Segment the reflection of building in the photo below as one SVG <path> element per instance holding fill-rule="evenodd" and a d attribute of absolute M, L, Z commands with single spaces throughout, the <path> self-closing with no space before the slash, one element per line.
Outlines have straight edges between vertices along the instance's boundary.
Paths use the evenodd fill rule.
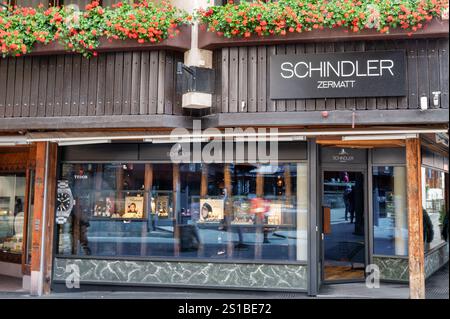
<path fill-rule="evenodd" d="M 211 288 L 298 290 L 316 295 L 324 283 L 323 226 L 330 226 L 330 259 L 344 259 L 331 265 L 338 280 L 358 267 L 373 263 L 380 266 L 383 280 L 408 282 L 408 258 L 418 257 L 421 277 L 428 276 L 438 268 L 432 261 L 448 261 L 447 247 L 440 237 L 440 223 L 448 208 L 448 147 L 436 140 L 434 133 L 446 133 L 448 126 L 448 74 L 439 70 L 448 68 L 448 22 L 435 20 L 418 36 L 393 28 L 389 34 L 349 33 L 338 29 L 288 34 L 269 38 L 224 39 L 211 32 L 198 32 L 201 58 L 191 48 L 191 26 L 182 26 L 179 36 L 159 44 L 112 43 L 100 48 L 98 56 L 88 59 L 49 46 L 38 55 L 2 58 L 0 66 L 0 274 L 12 264 L 36 294 L 63 286 L 68 274 L 61 270 L 75 259 L 84 275 L 88 273 L 89 263 L 113 262 L 143 266 L 180 264 L 191 272 L 198 268 L 208 274 L 219 273 L 233 265 L 243 276 L 234 283 L 220 282 L 210 275 L 203 286 Z M 342 88 L 335 97 L 323 90 L 317 97 L 295 97 L 304 86 L 299 85 L 280 98 L 273 98 L 271 90 L 282 91 L 290 82 L 282 83 L 271 70 L 277 58 L 312 59 L 326 52 L 335 61 L 356 51 L 359 59 L 371 61 L 389 54 L 395 47 L 398 72 L 407 76 L 388 87 L 382 85 L 386 81 L 375 76 L 362 88 L 353 91 Z M 235 151 L 230 158 L 208 163 L 200 156 L 214 135 L 187 137 L 184 144 L 199 140 L 189 153 L 174 147 L 169 135 L 173 128 L 185 128 L 192 134 L 194 119 L 201 119 L 202 128 L 218 128 L 222 138 L 227 127 L 243 129 L 230 138 Z M 261 149 L 242 142 L 252 140 L 243 130 L 252 127 L 278 129 L 266 141 L 278 141 L 278 160 L 270 164 L 248 159 Z M 75 202 L 66 223 L 47 228 L 41 225 L 51 225 L 58 206 L 57 180 L 67 180 Z M 424 253 L 409 250 L 408 240 L 420 246 L 420 234 L 410 232 L 420 221 L 420 210 L 423 205 L 433 222 L 435 237 Z M 150 276 L 132 282 L 112 281 L 104 284 L 179 286 L 190 287 L 199 283 L 184 277 L 177 282 L 165 266 L 158 283 L 146 281 Z M 179 62 L 211 70 L 195 69 L 203 78 L 215 73 L 215 80 L 193 84 L 187 73 L 177 77 Z M 223 201 L 223 210 L 209 223 L 201 223 L 202 205 L 207 200 Z M 126 198 L 140 195 L 143 199 L 143 219 L 126 216 Z M 346 207 L 342 192 L 349 186 L 355 188 L 353 207 L 354 225 L 345 220 Z M 262 278 L 248 281 L 254 267 L 280 276 L 269 283 Z M 22 219 L 14 214 L 17 197 L 23 202 L 22 237 L 18 233 Z M 189 158 L 186 163 L 173 163 L 170 157 L 183 154 Z M 265 203 L 252 212 L 251 202 L 259 199 Z M 384 93 L 393 88 L 406 90 L 394 96 Z M 90 277 L 85 283 L 96 282 L 101 285 L 101 279 Z M 32 236 L 46 240 L 31 245 Z M 416 193 L 413 187 L 421 178 L 422 185 Z M 188 7 L 191 1 L 171 1 Z M 363 97 L 357 93 L 377 87 Z M 318 82 L 313 73 L 308 86 Z M 391 263 L 396 265 L 394 270 L 382 267 Z M 421 177 L 414 167 L 421 163 Z M 78 0 L 71 0 L 64 3 L 86 3 Z M 115 0 L 101 1 L 106 6 Z"/>

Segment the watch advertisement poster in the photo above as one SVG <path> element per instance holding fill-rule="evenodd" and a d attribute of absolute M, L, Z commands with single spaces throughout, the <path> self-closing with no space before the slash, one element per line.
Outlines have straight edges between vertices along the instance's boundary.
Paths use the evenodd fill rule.
<path fill-rule="evenodd" d="M 125 211 L 121 218 L 134 219 L 140 219 L 144 217 L 144 197 L 140 196 L 128 196 L 126 197 L 125 198 Z"/>
<path fill-rule="evenodd" d="M 222 199 L 200 199 L 200 222 L 218 222 L 224 219 L 224 200 Z"/>

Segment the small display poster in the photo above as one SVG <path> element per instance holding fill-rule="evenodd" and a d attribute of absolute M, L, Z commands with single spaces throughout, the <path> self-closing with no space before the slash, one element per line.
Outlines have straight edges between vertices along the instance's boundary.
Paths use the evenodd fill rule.
<path fill-rule="evenodd" d="M 128 218 L 130 219 L 137 218 L 143 218 L 144 216 L 144 197 L 138 196 L 128 196 L 126 197 L 125 198 L 125 211 L 123 215 L 120 217 L 124 218 Z"/>
<path fill-rule="evenodd" d="M 155 208 L 154 213 L 155 211 L 159 218 L 168 218 L 169 216 L 169 196 L 163 195 L 165 196 L 157 196 L 155 202 Z"/>
<path fill-rule="evenodd" d="M 200 222 L 218 222 L 224 219 L 224 200 L 222 199 L 200 199 Z"/>
<path fill-rule="evenodd" d="M 270 225 L 280 225 L 282 222 L 282 212 L 283 204 L 278 202 L 271 202 L 269 206 L 269 210 L 267 214 L 267 224 Z"/>
<path fill-rule="evenodd" d="M 104 217 L 108 218 L 111 217 L 114 211 L 114 203 L 112 198 L 110 197 L 105 197 L 96 201 L 94 209 L 94 217 Z"/>

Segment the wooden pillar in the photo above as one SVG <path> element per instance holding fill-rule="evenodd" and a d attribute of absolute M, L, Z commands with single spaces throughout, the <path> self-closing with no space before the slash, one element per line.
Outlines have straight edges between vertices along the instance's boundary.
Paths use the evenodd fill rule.
<path fill-rule="evenodd" d="M 408 232 L 409 238 L 408 242 L 409 258 L 409 275 L 410 299 L 425 299 L 425 278 L 424 255 L 423 220 L 423 216 L 421 195 L 421 161 L 420 140 L 417 138 L 406 140 L 406 164 L 407 176 L 406 180 L 407 186 L 408 225 Z"/>
<path fill-rule="evenodd" d="M 227 225 L 227 235 L 226 233 L 227 243 L 226 247 L 227 249 L 227 258 L 232 258 L 234 253 L 234 246 L 232 238 L 233 238 L 233 231 L 231 227 L 231 223 L 233 216 L 232 195 L 233 197 L 232 190 L 232 184 L 231 169 L 230 164 L 226 163 L 224 166 L 224 186 L 226 190 L 226 200 L 224 204 L 224 219 Z"/>
<path fill-rule="evenodd" d="M 37 295 L 48 294 L 50 291 L 54 233 L 56 189 L 57 146 L 56 144 L 45 142 L 39 142 L 36 146 L 36 168 L 34 208 L 32 224 L 32 248 L 31 271 L 31 295 Z"/>
<path fill-rule="evenodd" d="M 141 238 L 141 256 L 147 256 L 147 244 L 146 240 L 149 228 L 153 226 L 147 224 L 150 222 L 152 222 L 151 213 L 152 188 L 153 184 L 153 164 L 145 164 L 144 182 L 145 200 L 145 210 L 146 218 L 147 222 L 142 223 Z"/>
<path fill-rule="evenodd" d="M 201 182 L 200 193 L 200 197 L 203 198 L 207 196 L 208 192 L 208 168 L 207 164 L 202 164 L 202 169 Z"/>
<path fill-rule="evenodd" d="M 173 193 L 172 210 L 173 214 L 172 219 L 173 219 L 174 235 L 174 256 L 179 256 L 180 252 L 180 231 L 178 226 L 179 222 L 178 213 L 179 208 L 180 176 L 180 169 L 179 164 L 173 164 Z"/>

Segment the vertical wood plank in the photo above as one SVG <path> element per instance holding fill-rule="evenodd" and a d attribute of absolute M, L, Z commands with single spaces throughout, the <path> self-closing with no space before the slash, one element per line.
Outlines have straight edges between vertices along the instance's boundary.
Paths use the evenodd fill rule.
<path fill-rule="evenodd" d="M 6 102 L 5 117 L 12 117 L 13 113 L 14 103 L 14 86 L 15 82 L 16 66 L 16 59 L 14 58 L 9 58 L 8 61 L 8 70 L 7 83 Z"/>
<path fill-rule="evenodd" d="M 140 71 L 140 98 L 139 102 L 140 108 L 139 114 L 148 114 L 151 109 L 149 106 L 149 94 L 151 99 L 153 94 L 156 94 L 153 89 L 152 83 L 150 83 L 150 88 L 149 85 L 150 59 L 150 52 L 144 51 L 141 55 L 140 66 L 141 64 Z M 154 109 L 156 114 L 156 105 L 154 105 Z"/>
<path fill-rule="evenodd" d="M 441 93 L 440 102 L 441 108 L 448 109 L 449 107 L 449 53 L 448 51 L 449 47 L 449 43 L 448 39 L 439 39 L 439 53 L 440 81 Z"/>
<path fill-rule="evenodd" d="M 149 106 L 146 114 L 156 114 L 158 106 L 158 85 L 159 77 L 158 79 L 159 69 L 159 52 L 157 51 L 150 52 L 149 76 L 148 84 L 149 86 L 149 91 L 147 99 Z M 142 95 L 142 90 L 141 93 Z"/>
<path fill-rule="evenodd" d="M 40 117 L 45 117 L 46 99 L 47 88 L 48 70 L 48 65 L 49 57 L 47 56 L 43 56 L 40 60 L 39 79 L 38 112 L 37 116 Z"/>
<path fill-rule="evenodd" d="M 56 74 L 57 60 L 57 56 L 50 56 L 48 62 L 48 71 L 47 86 L 46 101 L 46 105 L 45 116 L 48 117 L 52 117 L 54 113 L 54 108 L 55 90 Z"/>
<path fill-rule="evenodd" d="M 239 82 L 238 89 L 238 112 L 247 112 L 248 104 L 248 100 L 247 96 L 248 92 L 248 47 L 239 47 L 239 71 L 238 84 Z M 244 102 L 244 108 L 242 106 Z"/>
<path fill-rule="evenodd" d="M 39 89 L 39 69 L 40 57 L 36 56 L 32 58 L 32 77 L 31 84 L 30 105 L 29 116 L 31 117 L 35 117 L 37 116 Z"/>
<path fill-rule="evenodd" d="M 229 111 L 229 66 L 230 68 L 229 61 L 229 49 L 227 48 L 223 48 L 222 51 L 222 87 L 221 91 L 222 99 L 222 112 L 224 113 L 228 113 Z"/>
<path fill-rule="evenodd" d="M 113 113 L 114 115 L 118 115 L 122 114 L 122 102 L 123 102 L 122 98 L 123 82 L 124 84 L 123 77 L 124 54 L 125 53 L 119 52 L 115 52 L 114 73 L 114 93 L 113 102 L 114 100 Z"/>
<path fill-rule="evenodd" d="M 122 102 L 122 106 L 121 115 L 131 115 L 131 102 L 132 80 L 132 62 L 133 52 L 124 52 L 123 57 L 123 85 Z"/>
<path fill-rule="evenodd" d="M 423 228 L 423 218 L 421 194 L 421 158 L 420 139 L 406 139 L 406 154 L 407 186 L 408 227 L 409 275 L 410 299 L 425 299 L 425 274 L 424 251 Z"/>
<path fill-rule="evenodd" d="M 24 117 L 28 117 L 30 108 L 29 107 L 31 91 L 31 87 L 32 67 L 32 58 L 30 57 L 26 57 L 24 63 L 23 88 L 22 93 L 22 105 L 21 116 Z M 1 102 L 1 97 L 0 100 Z"/>
<path fill-rule="evenodd" d="M 433 103 L 433 92 L 437 92 L 440 91 L 440 72 L 441 72 L 439 64 L 439 59 L 438 44 L 437 39 L 429 39 L 427 49 L 429 72 L 429 91 L 428 95 L 430 99 L 430 108 L 439 108 L 439 106 L 435 107 Z"/>
<path fill-rule="evenodd" d="M 89 106 L 88 97 L 89 87 L 90 81 L 89 83 L 90 71 L 90 60 L 86 58 L 82 58 L 81 63 L 81 68 L 80 87 L 79 110 L 78 115 L 81 116 L 87 116 L 88 112 L 88 104 Z"/>
<path fill-rule="evenodd" d="M 416 109 L 419 105 L 418 94 L 418 67 L 417 60 L 418 62 L 417 40 L 409 40 L 407 44 L 407 62 L 408 68 L 407 72 L 408 76 L 408 108 Z"/>
<path fill-rule="evenodd" d="M 428 63 L 427 44 L 427 40 L 418 40 L 419 47 L 418 54 L 418 79 L 421 79 L 418 82 L 418 95 L 419 101 L 422 96 L 429 96 L 429 80 Z M 431 102 L 429 98 L 429 106 Z"/>
<path fill-rule="evenodd" d="M 408 95 L 404 96 L 399 96 L 397 99 L 397 109 L 407 109 L 408 107 Z M 404 50 L 407 55 L 407 40 L 403 39 L 397 41 L 397 47 L 400 49 Z M 408 83 L 409 73 L 408 60 L 406 60 L 406 87 L 408 91 Z"/>
<path fill-rule="evenodd" d="M 6 105 L 7 85 L 8 65 L 8 59 L 10 58 L 0 58 L 0 118 L 4 117 L 6 109 Z"/>
<path fill-rule="evenodd" d="M 238 91 L 240 83 L 239 82 L 239 50 L 236 46 L 230 49 L 230 53 L 229 60 L 230 58 L 229 67 L 229 112 L 234 113 L 238 112 Z"/>
<path fill-rule="evenodd" d="M 105 93 L 105 98 L 104 115 L 112 115 L 114 111 L 114 87 L 115 59 L 115 53 L 108 53 L 106 56 L 106 71 L 105 88 L 106 86 Z"/>
<path fill-rule="evenodd" d="M 175 86 L 174 69 L 174 61 L 173 52 L 166 52 L 165 75 L 164 89 L 165 101 L 164 109 L 163 113 L 169 115 L 173 114 L 173 102 Z"/>
<path fill-rule="evenodd" d="M 16 117 L 20 117 L 21 116 L 22 94 L 22 90 L 24 69 L 24 59 L 23 57 L 19 57 L 17 58 L 16 59 L 16 71 L 14 89 L 14 93 L 13 112 L 12 116 Z"/>
<path fill-rule="evenodd" d="M 7 58 L 0 58 L 0 118 L 4 117 L 6 112 L 7 90 L 7 84 L 8 70 L 9 58 L 5 57 Z"/>
<path fill-rule="evenodd" d="M 249 50 L 249 74 L 248 97 L 249 101 L 248 106 L 248 111 L 251 112 L 256 112 L 257 110 L 257 48 L 255 47 L 250 47 Z M 271 107 L 272 109 L 273 107 L 273 102 Z M 273 46 L 272 49 L 274 48 Z"/>
<path fill-rule="evenodd" d="M 79 114 L 79 108 L 80 88 L 81 68 L 81 64 L 82 56 L 80 55 L 74 55 L 73 60 L 72 58 L 73 63 L 72 70 L 72 81 L 71 104 L 71 110 L 70 112 L 71 116 L 78 116 Z"/>
<path fill-rule="evenodd" d="M 56 73 L 54 101 L 53 115 L 56 116 L 60 116 L 62 115 L 63 103 L 63 94 L 65 78 L 64 77 L 64 55 L 58 55 L 57 58 Z"/>
<path fill-rule="evenodd" d="M 265 47 L 258 47 L 258 95 L 257 93 L 258 99 L 258 112 L 266 112 L 267 102 L 267 63 L 266 65 L 267 52 Z"/>
<path fill-rule="evenodd" d="M 274 45 L 272 45 L 267 47 L 268 56 L 267 59 L 267 70 L 270 70 L 270 58 L 271 56 L 275 56 L 277 53 L 277 47 Z M 277 109 L 277 100 L 270 99 L 270 97 L 268 97 L 267 106 L 267 112 L 275 112 Z M 270 75 L 267 79 L 267 85 L 269 94 L 270 96 L 270 84 L 271 78 Z M 256 80 L 255 78 L 255 82 L 256 84 Z"/>
<path fill-rule="evenodd" d="M 98 69 L 97 78 L 97 93 L 96 102 L 97 100 L 95 113 L 98 117 L 98 115 L 102 115 L 105 113 L 106 93 L 106 66 L 107 60 L 106 55 L 102 54 L 102 55 L 98 56 L 98 61 L 97 65 Z"/>
<path fill-rule="evenodd" d="M 182 101 L 182 94 L 181 90 L 177 90 L 176 88 L 176 84 L 175 83 L 177 79 L 176 70 L 176 66 L 178 62 L 183 62 L 184 60 L 184 55 L 181 53 L 175 53 L 174 56 L 174 60 L 173 73 L 172 77 L 174 82 L 173 84 L 174 90 L 173 88 L 174 102 L 174 112 L 172 112 L 176 115 L 181 115 L 183 114 Z M 220 81 L 220 79 L 217 75 L 215 79 L 216 82 Z M 217 103 L 212 107 L 217 107 Z M 220 93 L 220 90 L 215 91 Z"/>
<path fill-rule="evenodd" d="M 165 80 L 165 75 L 166 55 L 166 51 L 160 51 L 159 54 L 158 78 L 158 93 L 157 114 L 163 114 L 164 112 L 164 107 L 165 103 L 164 99 L 165 95 L 165 86 L 164 88 Z"/>
<path fill-rule="evenodd" d="M 99 58 L 97 57 L 92 57 L 89 61 L 89 78 L 88 82 L 89 84 L 88 90 L 87 105 L 87 115 L 90 116 L 95 116 L 96 109 L 97 91 L 98 68 L 98 64 Z"/>
<path fill-rule="evenodd" d="M 222 107 L 221 98 L 222 100 L 221 91 L 221 81 L 222 73 L 221 64 L 222 66 L 221 59 L 222 61 L 221 54 L 221 50 L 215 50 L 214 52 L 213 65 L 213 69 L 216 70 L 215 81 L 214 105 L 212 112 L 215 113 L 221 113 L 222 111 L 221 105 Z"/>
<path fill-rule="evenodd" d="M 132 55 L 132 67 L 131 94 L 131 107 L 130 113 L 134 115 L 139 114 L 139 110 L 140 88 L 140 72 L 141 56 L 141 52 L 133 52 Z"/>

